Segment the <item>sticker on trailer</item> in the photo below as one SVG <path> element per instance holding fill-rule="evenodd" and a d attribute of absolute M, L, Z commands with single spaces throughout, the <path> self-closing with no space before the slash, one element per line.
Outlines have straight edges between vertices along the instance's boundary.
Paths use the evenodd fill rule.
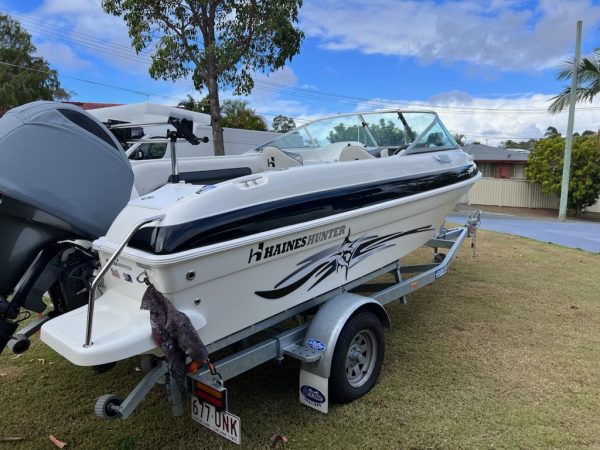
<path fill-rule="evenodd" d="M 326 346 L 323 342 L 317 339 L 310 338 L 306 340 L 306 346 L 309 348 L 313 349 L 313 350 L 321 352 L 325 350 Z"/>
<path fill-rule="evenodd" d="M 239 445 L 241 441 L 241 419 L 237 416 L 225 411 L 218 411 L 211 405 L 196 398 L 192 398 L 191 407 L 191 415 L 192 419 L 214 432 Z"/>
<path fill-rule="evenodd" d="M 326 399 L 323 393 L 317 389 L 313 387 L 304 384 L 301 388 L 301 392 L 307 402 L 311 403 L 315 406 L 319 406 L 324 403 Z"/>
<path fill-rule="evenodd" d="M 448 267 L 449 266 L 445 266 L 435 272 L 435 279 L 441 278 L 443 276 L 447 273 Z"/>

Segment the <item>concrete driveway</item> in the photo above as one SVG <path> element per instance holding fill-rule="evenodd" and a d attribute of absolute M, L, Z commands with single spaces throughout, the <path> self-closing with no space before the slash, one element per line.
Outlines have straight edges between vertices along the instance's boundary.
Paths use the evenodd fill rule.
<path fill-rule="evenodd" d="M 536 240 L 584 250 L 589 252 L 600 253 L 600 223 L 569 220 L 563 222 L 553 219 L 544 219 L 486 212 L 482 215 L 482 222 L 480 228 L 530 238 Z M 446 220 L 460 224 L 466 224 L 467 213 L 463 211 L 454 211 Z"/>

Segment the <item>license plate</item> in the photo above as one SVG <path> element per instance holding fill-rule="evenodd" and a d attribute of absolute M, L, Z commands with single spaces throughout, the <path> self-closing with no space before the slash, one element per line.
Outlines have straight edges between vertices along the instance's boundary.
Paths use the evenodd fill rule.
<path fill-rule="evenodd" d="M 239 445 L 241 440 L 241 419 L 238 417 L 225 411 L 216 411 L 215 407 L 203 401 L 193 397 L 191 404 L 191 413 L 192 419 L 229 440 Z"/>

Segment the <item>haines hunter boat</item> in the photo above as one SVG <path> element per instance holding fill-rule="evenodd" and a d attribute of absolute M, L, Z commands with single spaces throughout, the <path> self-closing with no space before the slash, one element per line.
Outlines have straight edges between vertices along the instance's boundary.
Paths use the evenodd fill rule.
<path fill-rule="evenodd" d="M 116 217 L 104 235 L 94 241 L 93 248 L 106 273 L 96 301 L 93 285 L 90 306 L 73 309 L 46 322 L 41 329 L 41 340 L 76 365 L 95 366 L 153 351 L 156 345 L 152 339 L 148 312 L 139 308 L 146 285 L 137 281 L 146 278 L 181 311 L 188 315 L 203 341 L 209 345 L 309 300 L 381 268 L 420 247 L 433 236 L 449 212 L 479 177 L 475 164 L 458 146 L 434 112 L 424 111 L 389 111 L 335 116 L 303 125 L 247 154 L 234 157 L 201 158 L 218 183 L 193 182 L 208 179 L 203 170 L 187 174 L 182 182 L 169 183 L 152 192 L 129 201 Z M 111 182 L 131 185 L 130 173 L 121 177 L 116 170 L 105 175 Z M 64 233 L 56 234 L 55 239 L 93 238 L 95 233 Z M 92 202 L 113 194 L 102 183 L 94 190 Z M 45 246 L 54 245 L 51 236 L 29 252 L 33 255 Z M 123 157 L 104 151 L 107 160 L 120 161 Z M 39 201 L 34 209 L 52 215 Z M 217 170 L 210 165 L 216 158 L 221 158 Z M 0 190 L 4 179 L 11 174 L 0 175 Z M 80 214 L 91 217 L 93 208 Z M 171 181 L 179 180 L 176 169 Z M 19 201 L 28 206 L 26 196 Z M 1 261 L 4 271 L 8 261 Z"/>

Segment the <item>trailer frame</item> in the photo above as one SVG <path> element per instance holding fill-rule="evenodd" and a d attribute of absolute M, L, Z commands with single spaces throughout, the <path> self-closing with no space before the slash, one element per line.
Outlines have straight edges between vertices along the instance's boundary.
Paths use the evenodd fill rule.
<path fill-rule="evenodd" d="M 266 337 L 254 345 L 249 345 L 213 363 L 213 368 L 205 367 L 194 374 L 188 374 L 186 382 L 188 392 L 194 397 L 195 386 L 199 383 L 210 387 L 227 397 L 225 382 L 270 360 L 282 361 L 286 356 L 301 361 L 299 401 L 322 412 L 328 412 L 328 380 L 331 368 L 331 361 L 339 334 L 348 320 L 360 310 L 370 310 L 376 315 L 384 326 L 391 326 L 384 306 L 396 300 L 405 305 L 407 295 L 434 282 L 446 274 L 468 232 L 466 226 L 446 229 L 443 225 L 437 234 L 424 245 L 433 250 L 433 262 L 414 265 L 404 265 L 398 260 L 362 277 L 208 345 L 207 350 L 211 354 L 237 343 L 243 343 L 259 333 L 266 333 Z M 163 384 L 174 415 L 179 416 L 183 414 L 183 401 L 178 388 L 170 377 L 166 360 L 155 358 L 155 364 L 124 400 L 112 394 L 103 395 L 96 403 L 95 414 L 104 419 L 128 418 L 156 384 Z M 305 322 L 283 331 L 275 326 L 295 316 L 304 316 Z M 315 402 L 313 397 L 303 396 L 302 388 L 308 386 L 324 397 L 322 402 Z M 369 283 L 387 272 L 392 274 L 395 281 L 388 283 Z M 309 312 L 315 312 L 312 319 L 307 319 Z M 440 253 L 438 249 L 445 249 L 448 253 Z M 227 401 L 223 409 L 227 412 Z"/>

